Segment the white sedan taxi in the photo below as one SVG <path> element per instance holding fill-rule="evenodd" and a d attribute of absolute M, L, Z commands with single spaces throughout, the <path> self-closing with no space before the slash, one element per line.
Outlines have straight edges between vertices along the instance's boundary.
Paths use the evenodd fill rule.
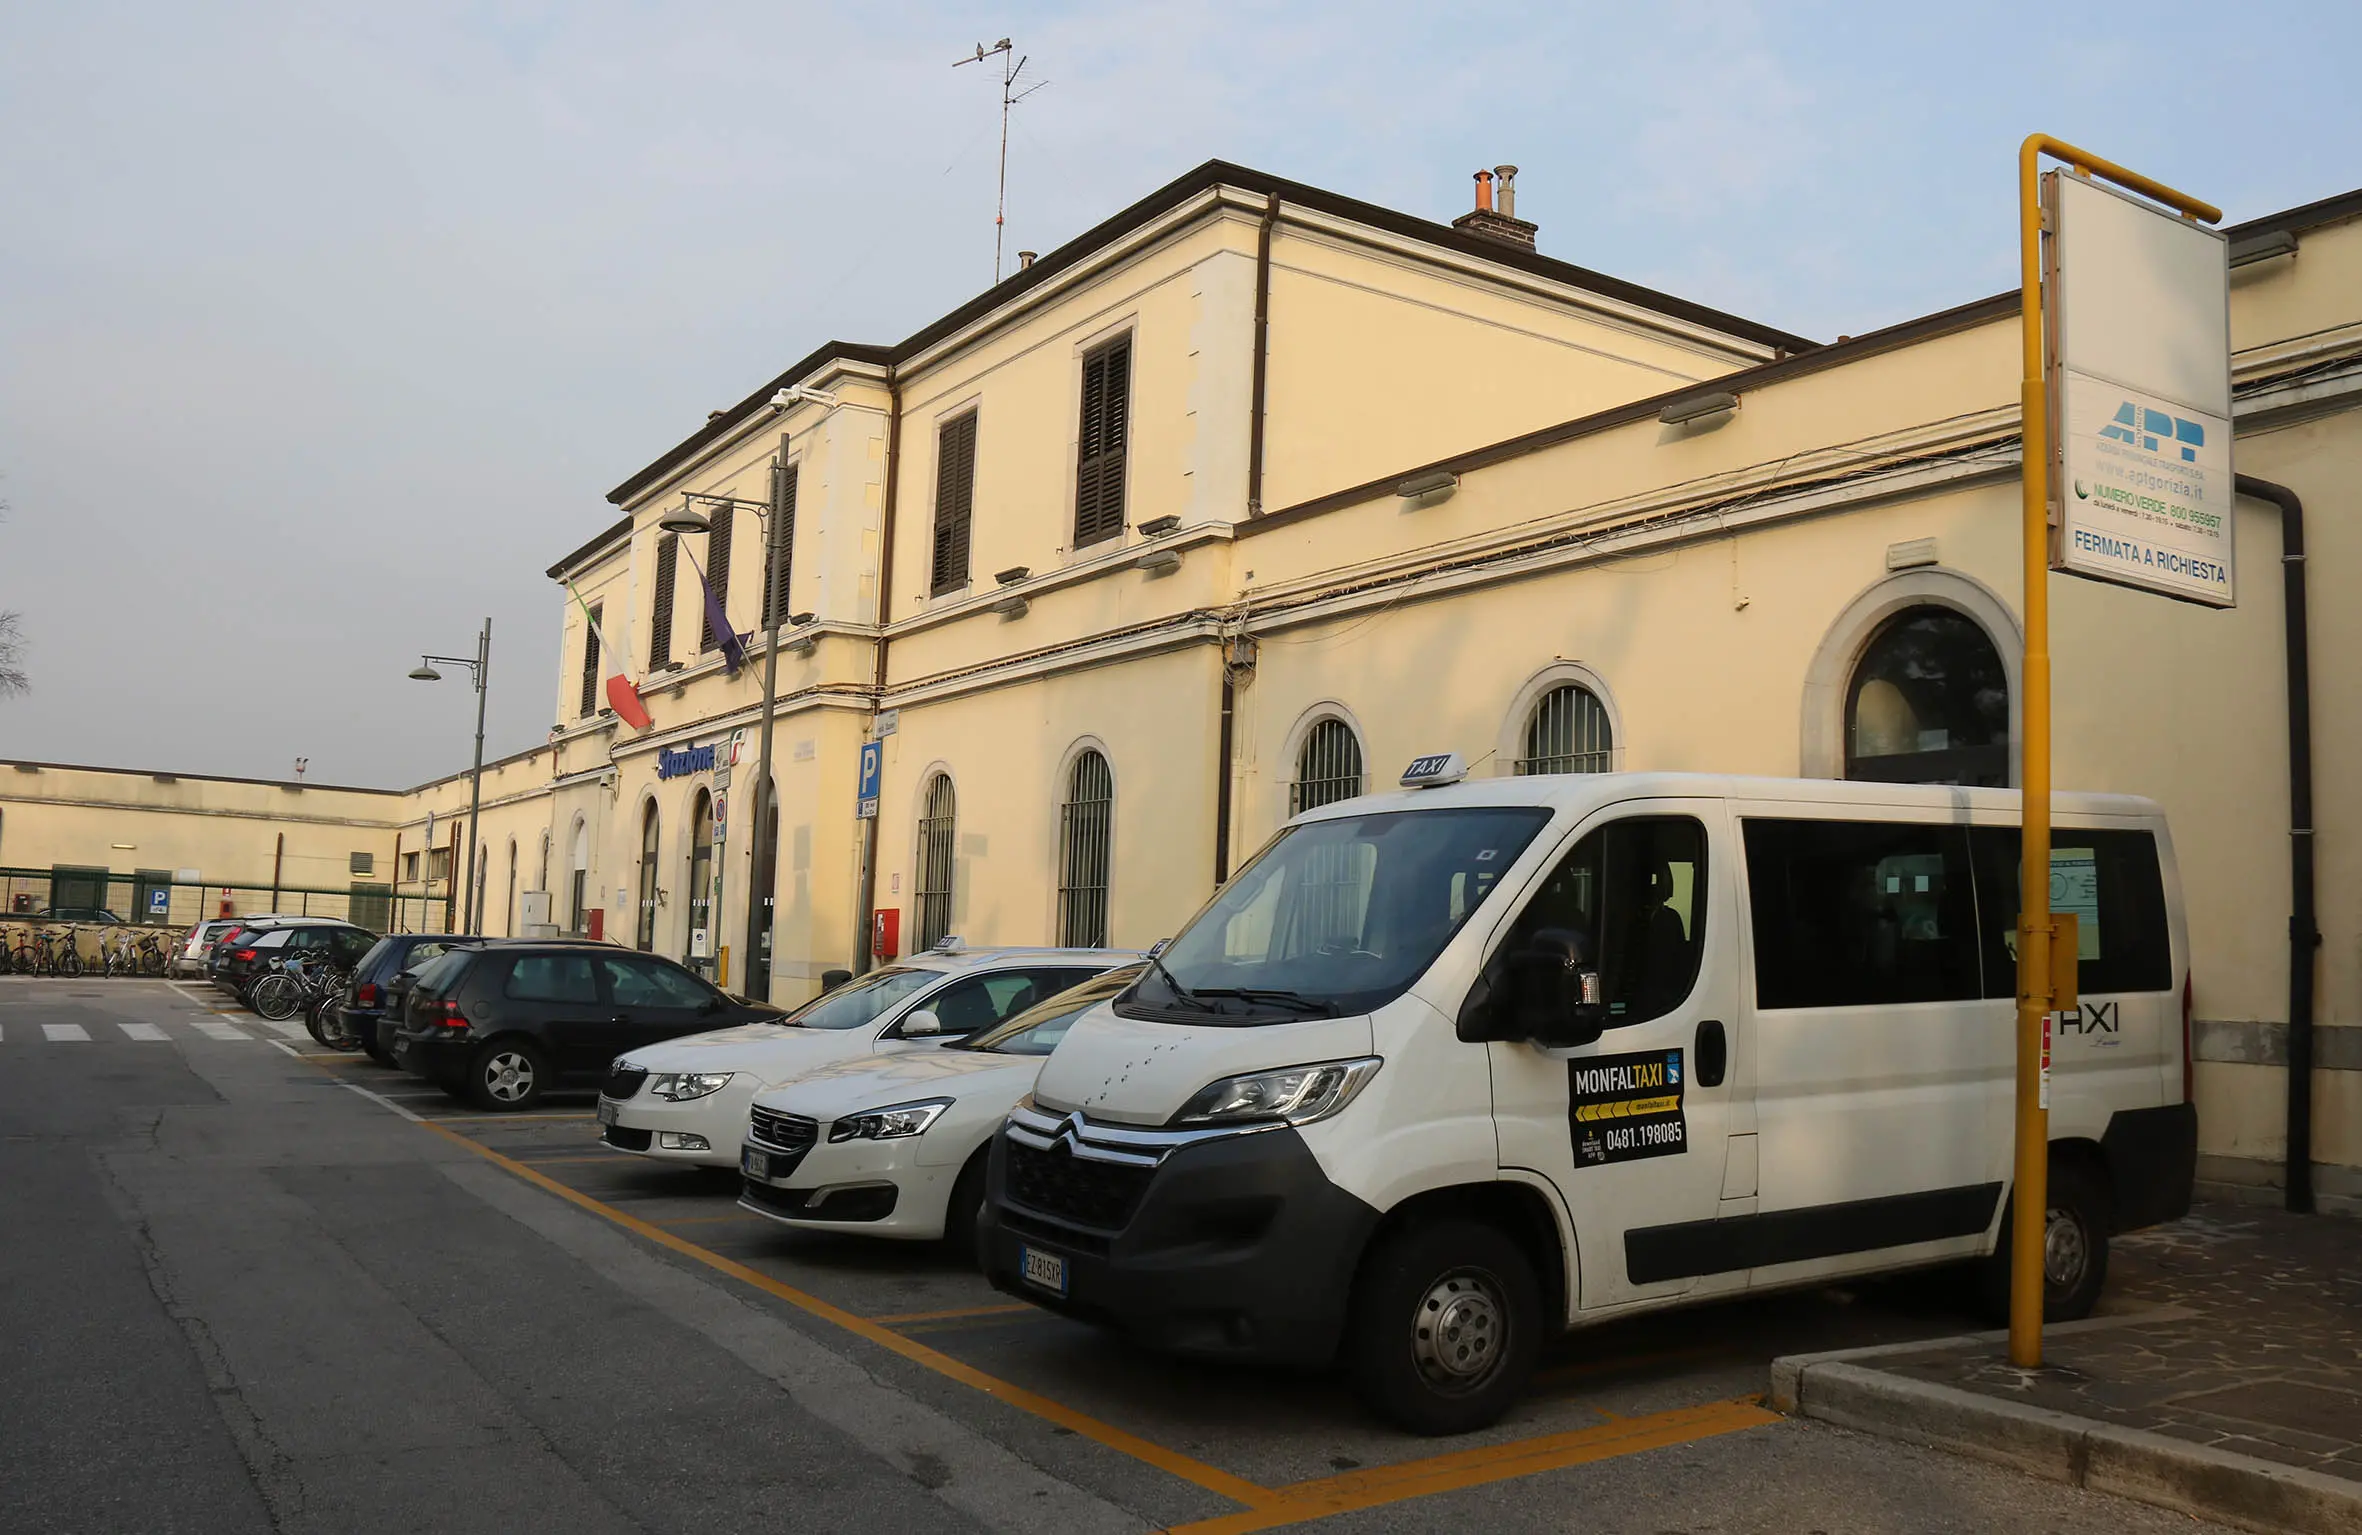
<path fill-rule="evenodd" d="M 1136 962 L 1091 979 L 977 1036 L 941 1046 L 843 1062 L 754 1099 L 742 1162 L 744 1208 L 788 1225 L 911 1240 L 949 1239 L 972 1252 L 988 1147 L 1011 1109 L 1030 1091 L 1042 1064 L 1077 1017 L 1128 989 L 1144 967 Z"/>
<path fill-rule="evenodd" d="M 784 1019 L 675 1038 L 632 1050 L 613 1061 L 602 1084 L 597 1113 L 602 1144 L 657 1160 L 722 1167 L 738 1167 L 752 1099 L 760 1092 L 849 1059 L 935 1046 L 989 1030 L 1040 1001 L 1133 957 L 1127 953 L 1084 949 L 967 949 L 948 939 L 944 945 L 903 959 L 823 995 Z M 935 1032 L 910 1037 L 905 1023 L 921 1011 L 933 1017 Z"/>

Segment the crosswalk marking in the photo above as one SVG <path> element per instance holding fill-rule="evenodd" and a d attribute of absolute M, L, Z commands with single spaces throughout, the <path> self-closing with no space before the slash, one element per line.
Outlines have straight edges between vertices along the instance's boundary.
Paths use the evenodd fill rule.
<path fill-rule="evenodd" d="M 208 1038 L 223 1041 L 250 1041 L 252 1037 L 231 1025 L 216 1019 L 193 1019 L 190 1024 Z"/>
<path fill-rule="evenodd" d="M 91 1036 L 78 1024 L 43 1024 L 42 1028 L 47 1039 L 53 1042 L 88 1042 Z"/>
<path fill-rule="evenodd" d="M 250 1028 L 257 1023 L 309 1044 L 308 1033 L 252 1018 L 245 1029 L 213 1016 L 193 1018 L 178 1016 L 172 1025 L 148 1021 L 111 1020 L 104 1024 L 42 1023 L 36 1035 L 30 1026 L 19 1026 L 14 1039 L 19 1043 L 47 1042 L 64 1043 L 111 1041 L 119 1038 L 131 1042 L 154 1043 L 190 1040 L 193 1035 L 220 1042 L 253 1042 L 260 1036 Z M 7 1041 L 7 1035 L 0 1031 L 0 1041 Z"/>
<path fill-rule="evenodd" d="M 124 1023 L 120 1025 L 124 1034 L 133 1041 L 148 1042 L 161 1042 L 168 1038 L 160 1026 L 150 1023 Z"/>
<path fill-rule="evenodd" d="M 269 1029 L 290 1040 L 305 1040 L 310 1037 L 308 1030 L 304 1025 L 288 1021 L 263 1018 L 258 1016 L 254 1021 L 263 1027 Z"/>

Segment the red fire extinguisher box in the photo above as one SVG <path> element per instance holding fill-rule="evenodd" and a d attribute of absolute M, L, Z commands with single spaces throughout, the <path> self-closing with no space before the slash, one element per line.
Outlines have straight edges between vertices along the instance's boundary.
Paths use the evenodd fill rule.
<path fill-rule="evenodd" d="M 899 953 L 899 910 L 894 908 L 880 908 L 873 912 L 872 952 L 874 959 L 894 959 Z"/>

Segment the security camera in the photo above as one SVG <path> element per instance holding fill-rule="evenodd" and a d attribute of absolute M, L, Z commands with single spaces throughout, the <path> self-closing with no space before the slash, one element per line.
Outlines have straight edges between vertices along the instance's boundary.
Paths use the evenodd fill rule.
<path fill-rule="evenodd" d="M 774 408 L 787 409 L 801 403 L 809 403 L 831 408 L 839 402 L 836 394 L 805 385 L 795 385 L 782 388 L 775 393 L 770 402 Z"/>

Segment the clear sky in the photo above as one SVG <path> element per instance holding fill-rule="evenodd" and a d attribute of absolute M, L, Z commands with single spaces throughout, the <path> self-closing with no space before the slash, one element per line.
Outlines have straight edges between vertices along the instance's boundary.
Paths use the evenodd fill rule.
<path fill-rule="evenodd" d="M 1196 163 L 1217 156 L 1440 220 L 1465 210 L 1474 168 L 1512 161 L 1544 252 L 1826 340 L 2014 286 L 2014 146 L 2047 130 L 2253 217 L 2362 185 L 2362 6 L 2346 4 L 1758 5 L 891 5 L 542 3 L 265 4 L 26 0 L 0 8 L 0 609 L 23 613 L 35 691 L 0 703 L 0 755 L 281 777 L 304 755 L 313 780 L 399 786 L 465 767 L 472 716 L 465 684 L 405 681 L 421 650 L 463 653 L 487 613 L 496 638 L 489 755 L 538 743 L 555 715 L 559 592 L 541 571 L 615 518 L 603 493 L 824 339 L 896 341 L 990 284 L 996 81 L 955 58 L 1011 34 L 1047 87 L 1018 108 L 1011 146 L 1009 246 L 1048 250 Z"/>

